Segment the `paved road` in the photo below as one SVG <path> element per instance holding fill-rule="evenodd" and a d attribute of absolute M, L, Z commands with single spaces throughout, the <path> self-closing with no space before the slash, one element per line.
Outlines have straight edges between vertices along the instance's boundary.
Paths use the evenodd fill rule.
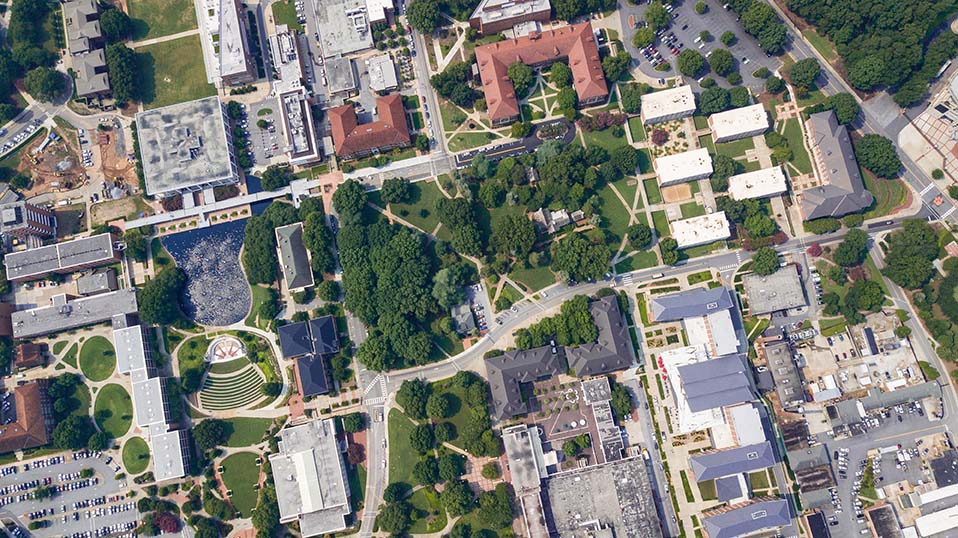
<path fill-rule="evenodd" d="M 369 427 L 367 429 L 367 443 L 366 450 L 367 472 L 365 497 L 362 521 L 359 536 L 363 538 L 371 538 L 375 520 L 386 483 L 386 472 L 385 463 L 387 457 L 385 443 L 387 437 L 384 405 L 367 405 Z M 381 415 L 383 420 L 378 420 Z"/>

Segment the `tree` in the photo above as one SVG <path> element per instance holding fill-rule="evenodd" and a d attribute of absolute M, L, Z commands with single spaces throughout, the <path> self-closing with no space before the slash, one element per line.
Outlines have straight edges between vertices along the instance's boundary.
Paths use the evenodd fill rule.
<path fill-rule="evenodd" d="M 860 113 L 860 106 L 855 97 L 848 93 L 843 92 L 829 96 L 826 102 L 826 106 L 835 112 L 838 122 L 843 125 L 848 125 L 855 121 Z"/>
<path fill-rule="evenodd" d="M 842 242 L 835 250 L 833 254 L 833 261 L 841 266 L 848 267 L 859 265 L 864 261 L 867 254 L 868 234 L 860 229 L 855 228 L 849 231 Z"/>
<path fill-rule="evenodd" d="M 885 64 L 881 57 L 877 55 L 868 55 L 852 63 L 848 67 L 848 81 L 857 89 L 865 91 L 870 91 L 881 84 L 884 78 Z"/>
<path fill-rule="evenodd" d="M 578 97 L 575 89 L 571 87 L 567 87 L 560 90 L 557 95 L 557 104 L 560 110 L 570 110 L 575 111 L 578 106 Z"/>
<path fill-rule="evenodd" d="M 841 222 L 837 219 L 827 217 L 804 222 L 803 225 L 804 229 L 810 233 L 815 234 L 826 234 L 834 232 L 841 228 Z"/>
<path fill-rule="evenodd" d="M 565 272 L 572 279 L 599 279 L 608 269 L 611 253 L 608 247 L 604 244 L 591 242 L 582 233 L 570 233 L 553 245 L 553 266 L 556 270 Z"/>
<path fill-rule="evenodd" d="M 730 94 L 729 90 L 718 86 L 714 86 L 703 91 L 699 96 L 699 108 L 702 113 L 708 115 L 723 111 L 729 108 L 730 104 Z"/>
<path fill-rule="evenodd" d="M 694 78 L 698 77 L 705 67 L 705 60 L 699 52 L 691 49 L 684 49 L 679 55 L 677 65 L 678 69 L 683 75 Z"/>
<path fill-rule="evenodd" d="M 656 36 L 655 31 L 650 27 L 648 26 L 637 29 L 633 35 L 633 45 L 637 48 L 641 49 L 651 45 L 654 41 Z"/>
<path fill-rule="evenodd" d="M 38 67 L 29 71 L 26 75 L 23 81 L 24 87 L 31 96 L 40 101 L 47 102 L 52 102 L 63 89 L 63 78 L 58 72 L 51 68 L 45 67 Z"/>
<path fill-rule="evenodd" d="M 651 244 L 652 238 L 652 232 L 650 226 L 640 222 L 629 226 L 627 233 L 630 244 L 634 249 L 645 249 Z"/>
<path fill-rule="evenodd" d="M 662 261 L 667 265 L 675 265 L 679 260 L 677 241 L 671 237 L 665 237 L 660 240 L 659 243 L 660 252 L 662 257 Z"/>
<path fill-rule="evenodd" d="M 769 54 L 778 54 L 783 51 L 787 38 L 787 33 L 783 24 L 769 5 L 763 2 L 750 2 L 747 9 L 740 13 L 742 25 L 746 32 L 756 37 L 762 50 Z"/>
<path fill-rule="evenodd" d="M 626 418 L 632 416 L 634 409 L 634 402 L 631 394 L 625 386 L 610 379 L 611 391 L 612 398 L 610 404 L 615 415 L 620 422 Z"/>
<path fill-rule="evenodd" d="M 877 134 L 866 134 L 854 144 L 855 154 L 859 164 L 872 172 L 876 175 L 883 178 L 896 178 L 902 165 L 893 142 L 887 138 Z"/>
<path fill-rule="evenodd" d="M 451 422 L 439 422 L 434 427 L 434 436 L 438 445 L 455 439 L 457 435 L 455 427 Z"/>
<path fill-rule="evenodd" d="M 464 62 L 451 62 L 443 72 L 430 77 L 430 83 L 439 95 L 450 100 L 459 107 L 471 108 L 480 94 L 470 86 L 471 70 L 470 66 Z"/>
<path fill-rule="evenodd" d="M 919 219 L 909 219 L 903 221 L 901 229 L 891 234 L 886 241 L 888 248 L 885 254 L 885 265 L 884 274 L 901 287 L 912 289 L 917 289 L 925 285 L 935 272 L 932 261 L 936 259 L 938 254 L 937 233 L 926 221 Z"/>
<path fill-rule="evenodd" d="M 726 77 L 727 82 L 734 85 L 738 85 L 742 83 L 743 79 L 740 73 L 736 71 L 734 71 L 729 74 Z"/>
<path fill-rule="evenodd" d="M 729 74 L 734 69 L 734 59 L 732 55 L 727 49 L 721 48 L 717 48 L 708 55 L 708 62 L 714 72 L 723 77 Z"/>
<path fill-rule="evenodd" d="M 411 491 L 409 485 L 403 482 L 395 482 L 388 485 L 383 492 L 383 500 L 388 503 L 394 503 L 399 502 L 406 498 Z"/>
<path fill-rule="evenodd" d="M 722 154 L 717 154 L 713 159 L 713 173 L 710 180 L 713 192 L 723 192 L 728 190 L 728 178 L 736 174 L 741 166 L 738 162 L 726 155 Z"/>
<path fill-rule="evenodd" d="M 410 435 L 410 443 L 412 448 L 421 454 L 425 454 L 435 448 L 435 441 L 431 425 L 427 424 L 416 425 Z"/>
<path fill-rule="evenodd" d="M 166 534 L 177 533 L 180 531 L 181 526 L 178 518 L 170 512 L 164 511 L 160 511 L 153 514 L 153 522 L 161 532 Z M 119 10 L 113 9 L 108 11 L 117 11 Z"/>
<path fill-rule="evenodd" d="M 187 278 L 185 272 L 176 266 L 162 271 L 152 279 L 145 283 L 137 295 L 139 307 L 139 313 L 144 322 L 148 324 L 165 325 L 170 325 L 182 317 L 179 305 L 179 300 L 182 290 L 186 283 Z"/>
<path fill-rule="evenodd" d="M 650 90 L 649 86 L 645 84 L 633 83 L 619 85 L 619 89 L 621 97 L 620 102 L 624 111 L 629 114 L 636 114 L 640 112 L 641 108 L 641 102 L 642 96 Z"/>
<path fill-rule="evenodd" d="M 125 231 L 123 238 L 126 248 L 124 252 L 138 262 L 145 262 L 149 254 L 149 240 L 148 236 L 144 234 L 142 228 L 136 228 Z"/>
<path fill-rule="evenodd" d="M 414 0 L 406 7 L 406 16 L 408 24 L 414 29 L 424 34 L 430 34 L 438 27 L 441 19 L 439 4 L 436 0 Z"/>
<path fill-rule="evenodd" d="M 664 129 L 654 129 L 650 135 L 650 139 L 653 144 L 657 146 L 662 146 L 669 141 L 669 132 Z"/>
<path fill-rule="evenodd" d="M 785 90 L 785 85 L 784 81 L 780 78 L 775 76 L 770 76 L 766 81 L 765 88 L 767 92 L 775 94 L 780 93 Z"/>
<path fill-rule="evenodd" d="M 789 79 L 792 84 L 800 88 L 809 89 L 813 87 L 818 76 L 820 75 L 821 67 L 817 59 L 813 58 L 805 58 L 793 64 L 788 74 Z"/>
<path fill-rule="evenodd" d="M 700 15 L 705 14 L 708 10 L 708 6 L 704 1 L 700 0 L 695 4 L 694 9 L 696 13 Z"/>
<path fill-rule="evenodd" d="M 128 15 L 119 9 L 111 8 L 103 11 L 100 16 L 100 27 L 103 34 L 109 42 L 113 42 L 125 40 L 131 34 L 132 28 L 132 23 Z"/>
<path fill-rule="evenodd" d="M 478 502 L 478 521 L 485 527 L 496 529 L 507 529 L 511 524 L 514 517 L 514 513 L 512 505 L 510 492 L 506 484 L 501 483 L 496 486 L 495 491 L 486 491 L 479 495 Z"/>
<path fill-rule="evenodd" d="M 412 194 L 411 184 L 404 178 L 390 178 L 383 181 L 380 193 L 383 201 L 387 203 L 404 203 L 409 201 Z"/>
<path fill-rule="evenodd" d="M 530 121 L 523 122 L 517 121 L 512 124 L 511 129 L 511 137 L 516 139 L 520 139 L 524 138 L 530 134 L 532 130 L 532 125 Z"/>
<path fill-rule="evenodd" d="M 88 439 L 86 445 L 87 449 L 91 451 L 102 451 L 108 449 L 112 439 L 110 435 L 101 431 L 92 434 Z"/>
<path fill-rule="evenodd" d="M 668 27 L 671 21 L 671 17 L 669 13 L 665 8 L 660 0 L 654 0 L 646 9 L 644 15 L 645 21 L 648 22 L 652 30 L 655 31 Z"/>
<path fill-rule="evenodd" d="M 939 169 L 934 169 L 931 174 L 931 177 L 936 180 L 940 180 L 944 178 L 945 176 L 943 170 Z M 952 196 L 953 199 L 956 196 Z"/>
<path fill-rule="evenodd" d="M 277 190 L 288 186 L 290 182 L 296 179 L 290 166 L 285 165 L 271 165 L 261 174 L 261 183 L 264 190 Z"/>
<path fill-rule="evenodd" d="M 501 474 L 498 464 L 494 461 L 490 461 L 483 465 L 481 472 L 481 475 L 485 478 L 491 480 L 498 478 Z"/>
<path fill-rule="evenodd" d="M 350 179 L 341 184 L 335 191 L 332 198 L 333 207 L 338 214 L 343 224 L 350 224 L 360 222 L 362 211 L 367 203 L 367 195 L 364 187 L 360 182 Z"/>
<path fill-rule="evenodd" d="M 774 249 L 767 247 L 761 247 L 752 255 L 752 269 L 756 274 L 763 275 L 770 275 L 776 272 L 779 268 L 779 263 L 778 254 Z"/>
<path fill-rule="evenodd" d="M 192 428 L 192 436 L 197 447 L 200 452 L 205 452 L 217 447 L 226 442 L 229 433 L 227 423 L 219 419 L 209 418 L 203 420 Z"/>
<path fill-rule="evenodd" d="M 438 420 L 448 418 L 451 407 L 451 403 L 448 395 L 444 393 L 433 393 L 427 398 L 426 411 L 428 417 L 434 420 Z"/>
<path fill-rule="evenodd" d="M 427 152 L 430 150 L 431 144 L 428 136 L 422 133 L 416 135 L 415 141 L 415 145 L 418 150 L 422 152 Z"/>
<path fill-rule="evenodd" d="M 413 470 L 413 478 L 419 484 L 426 486 L 432 485 L 439 482 L 438 462 L 436 458 L 430 455 L 415 464 Z"/>
<path fill-rule="evenodd" d="M 343 427 L 346 432 L 354 433 L 360 431 L 364 428 L 364 422 L 362 414 L 358 412 L 354 412 L 343 417 Z"/>
<path fill-rule="evenodd" d="M 107 46 L 105 56 L 112 94 L 118 104 L 138 100 L 140 96 L 140 76 L 135 52 L 122 43 L 114 43 Z"/>
<path fill-rule="evenodd" d="M 620 79 L 628 70 L 632 60 L 630 55 L 627 51 L 621 50 L 617 54 L 608 56 L 602 61 L 603 72 L 607 80 L 615 82 Z"/>
<path fill-rule="evenodd" d="M 491 244 L 497 252 L 523 259 L 527 257 L 535 244 L 537 237 L 535 227 L 531 220 L 523 214 L 512 214 L 492 221 L 492 229 Z"/>
<path fill-rule="evenodd" d="M 561 89 L 571 87 L 573 79 L 571 70 L 565 63 L 557 62 L 550 67 L 551 82 L 556 88 Z"/>
<path fill-rule="evenodd" d="M 880 309 L 885 299 L 883 290 L 877 282 L 868 280 L 857 280 L 851 287 L 846 295 L 845 303 L 849 308 L 853 308 L 859 311 L 876 311 Z"/>
<path fill-rule="evenodd" d="M 58 422 L 55 427 L 52 433 L 53 444 L 58 448 L 66 450 L 77 450 L 86 447 L 88 440 L 93 432 L 93 428 L 88 417 L 84 416 L 70 415 L 65 419 Z"/>
<path fill-rule="evenodd" d="M 436 273 L 432 290 L 432 296 L 442 309 L 447 309 L 455 305 L 462 303 L 465 299 L 465 293 L 463 289 L 463 283 L 459 281 L 457 274 L 449 267 L 440 270 Z"/>
<path fill-rule="evenodd" d="M 536 79 L 535 71 L 529 66 L 519 61 L 512 63 L 507 70 L 507 76 L 513 84 L 517 96 L 524 96 L 534 83 Z"/>
<path fill-rule="evenodd" d="M 449 482 L 459 478 L 465 473 L 465 458 L 457 453 L 448 453 L 441 456 L 438 461 L 438 469 L 440 479 L 445 482 Z"/>
<path fill-rule="evenodd" d="M 720 41 L 727 47 L 732 47 L 737 41 L 737 36 L 731 31 L 725 31 L 720 37 Z"/>
<path fill-rule="evenodd" d="M 474 509 L 475 499 L 473 491 L 464 480 L 455 480 L 446 483 L 443 491 L 440 496 L 441 502 L 452 517 L 457 517 L 470 512 Z"/>
<path fill-rule="evenodd" d="M 317 289 L 317 296 L 324 301 L 329 302 L 336 301 L 340 295 L 340 287 L 339 283 L 333 280 L 326 280 L 318 284 Z"/>
<path fill-rule="evenodd" d="M 407 531 L 411 524 L 410 514 L 411 510 L 410 505 L 404 502 L 397 502 L 395 503 L 388 503 L 382 507 L 376 517 L 376 521 L 380 529 L 388 533 L 395 535 L 402 535 Z M 417 0 L 411 5 L 415 5 L 424 0 Z"/>

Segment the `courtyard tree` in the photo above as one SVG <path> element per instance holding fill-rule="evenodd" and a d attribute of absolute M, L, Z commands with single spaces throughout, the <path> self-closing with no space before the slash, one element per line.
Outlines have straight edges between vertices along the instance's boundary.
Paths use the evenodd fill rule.
<path fill-rule="evenodd" d="M 757 274 L 762 275 L 770 275 L 776 272 L 779 268 L 778 254 L 774 249 L 767 247 L 761 247 L 752 255 L 752 271 Z"/>
<path fill-rule="evenodd" d="M 382 507 L 376 517 L 376 521 L 379 529 L 396 536 L 401 536 L 408 530 L 411 524 L 411 509 L 410 505 L 404 502 L 388 503 Z M 421 2 L 423 0 L 416 0 Z"/>
<path fill-rule="evenodd" d="M 535 71 L 529 66 L 519 61 L 512 63 L 507 70 L 507 75 L 509 79 L 513 84 L 517 96 L 525 96 L 527 92 L 535 82 L 536 78 Z"/>
<path fill-rule="evenodd" d="M 412 28 L 424 34 L 429 34 L 438 28 L 441 18 L 438 0 L 414 0 L 406 7 L 406 15 L 407 21 Z"/>
<path fill-rule="evenodd" d="M 859 164 L 872 172 L 876 175 L 883 178 L 895 178 L 902 166 L 893 142 L 887 138 L 877 134 L 866 134 L 854 144 L 855 154 Z"/>
<path fill-rule="evenodd" d="M 556 88 L 561 89 L 571 87 L 573 79 L 571 69 L 565 63 L 557 62 L 550 67 L 550 74 L 551 82 Z"/>
<path fill-rule="evenodd" d="M 571 279 L 599 279 L 608 269 L 611 253 L 608 247 L 604 244 L 591 242 L 585 235 L 578 233 L 571 233 L 553 245 L 553 266 L 556 270 L 565 272 Z"/>
<path fill-rule="evenodd" d="M 713 86 L 703 91 L 699 96 L 699 109 L 704 115 L 709 115 L 729 109 L 731 96 L 729 90 L 718 86 Z"/>

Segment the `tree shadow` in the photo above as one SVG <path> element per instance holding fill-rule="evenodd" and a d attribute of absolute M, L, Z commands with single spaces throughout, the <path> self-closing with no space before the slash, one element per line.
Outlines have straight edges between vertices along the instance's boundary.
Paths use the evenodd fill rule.
<path fill-rule="evenodd" d="M 139 100 L 145 105 L 152 103 L 156 99 L 155 60 L 152 53 L 136 53 L 136 60 L 137 69 L 136 78 L 137 76 L 136 84 Z"/>
<path fill-rule="evenodd" d="M 130 20 L 132 28 L 131 34 L 134 41 L 143 40 L 148 34 L 150 28 L 147 22 L 141 19 L 135 18 L 131 18 Z"/>

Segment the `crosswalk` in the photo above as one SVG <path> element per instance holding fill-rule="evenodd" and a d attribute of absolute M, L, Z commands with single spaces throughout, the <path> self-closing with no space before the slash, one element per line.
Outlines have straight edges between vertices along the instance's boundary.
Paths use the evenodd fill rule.
<path fill-rule="evenodd" d="M 386 378 L 380 374 L 375 377 L 366 387 L 364 391 L 363 403 L 367 405 L 379 405 L 385 403 L 387 396 Z M 368 398 L 365 396 L 375 389 L 378 383 L 379 389 L 379 396 L 372 398 Z"/>
<path fill-rule="evenodd" d="M 920 196 L 924 195 L 928 192 L 935 188 L 935 184 L 934 183 L 930 183 L 924 187 L 920 192 Z"/>

